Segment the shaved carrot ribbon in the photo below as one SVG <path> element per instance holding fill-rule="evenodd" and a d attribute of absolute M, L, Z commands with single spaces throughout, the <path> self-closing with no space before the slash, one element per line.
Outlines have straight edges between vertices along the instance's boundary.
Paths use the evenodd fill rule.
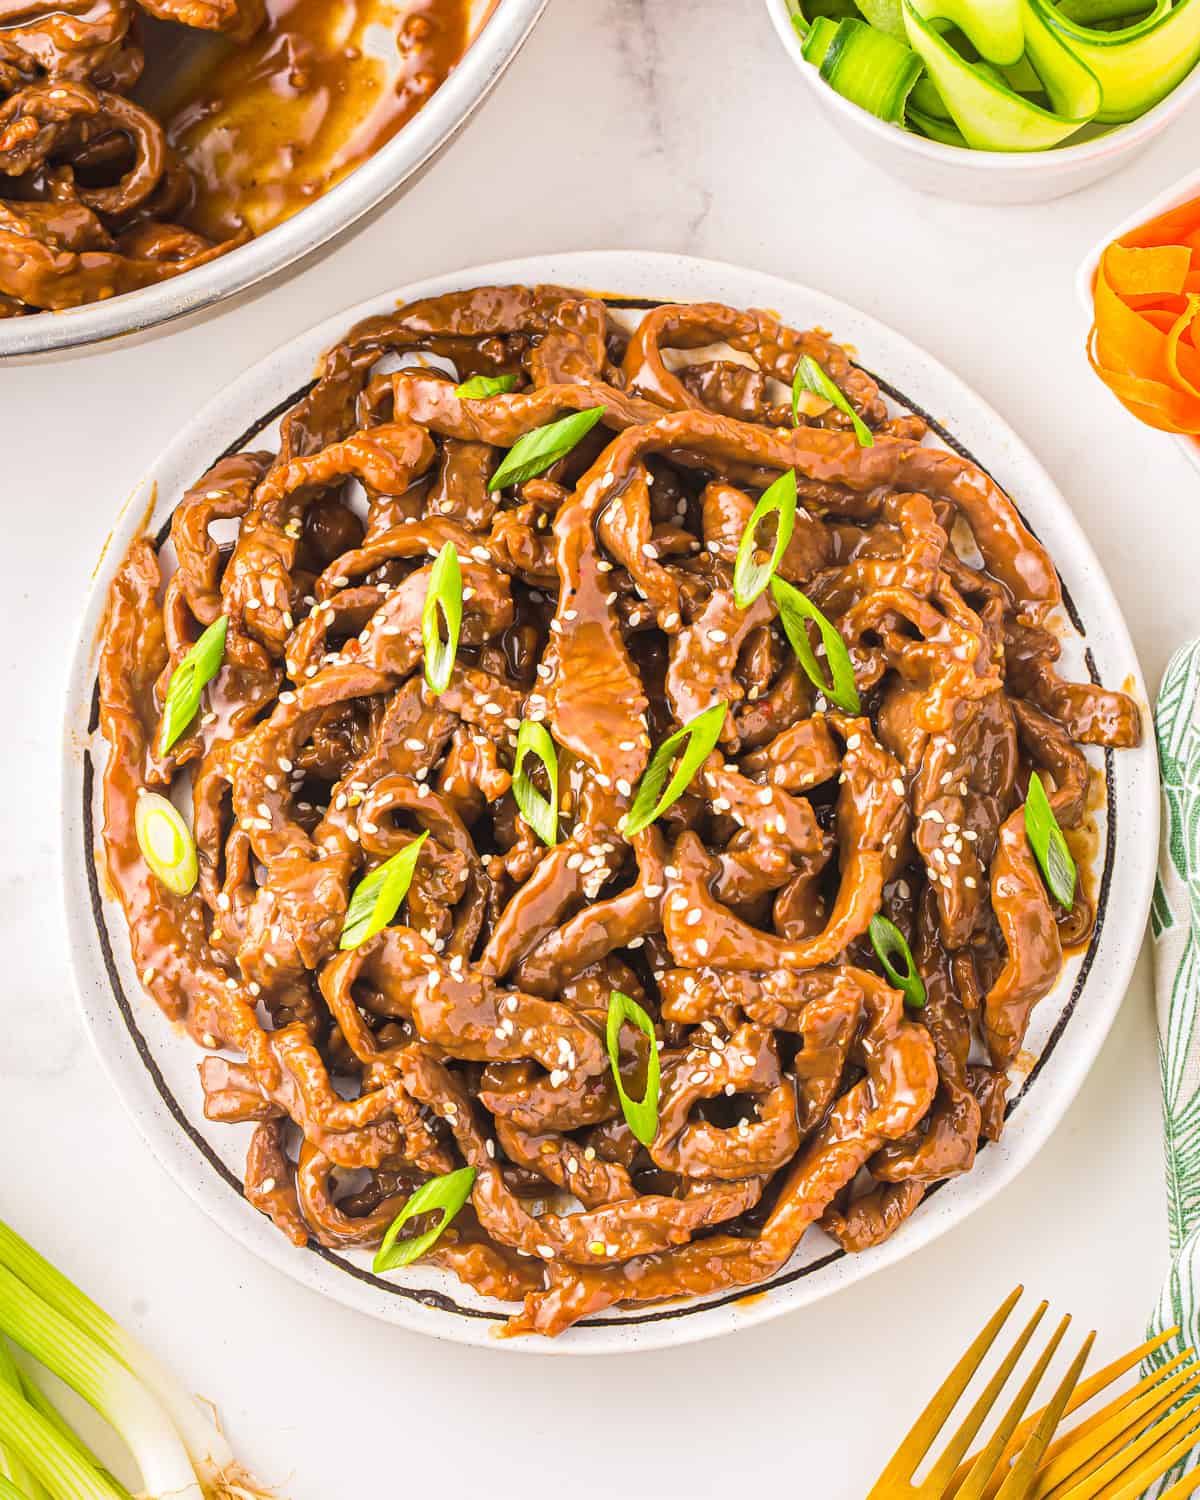
<path fill-rule="evenodd" d="M 1087 344 L 1091 366 L 1128 410 L 1148 425 L 1169 432 L 1200 437 L 1200 202 L 1199 198 L 1158 217 L 1108 246 L 1100 259 L 1094 290 L 1094 320 Z"/>

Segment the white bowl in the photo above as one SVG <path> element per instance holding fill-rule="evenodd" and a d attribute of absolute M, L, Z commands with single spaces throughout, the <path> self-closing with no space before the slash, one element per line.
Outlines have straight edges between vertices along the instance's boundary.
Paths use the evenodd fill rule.
<path fill-rule="evenodd" d="M 418 1265 L 383 1280 L 372 1275 L 367 1254 L 296 1249 L 242 1197 L 241 1176 L 249 1128 L 204 1120 L 195 1048 L 140 990 L 120 909 L 103 891 L 94 859 L 104 747 L 94 726 L 98 633 L 110 581 L 134 535 L 161 527 L 187 486 L 231 445 L 254 447 L 310 380 L 317 356 L 361 317 L 390 311 L 400 302 L 489 282 L 545 283 L 603 289 L 618 302 L 717 300 L 736 306 L 768 306 L 797 327 L 823 325 L 857 348 L 860 362 L 883 377 L 894 408 L 940 413 L 953 427 L 943 438 L 977 458 L 1014 497 L 1060 569 L 1071 618 L 1061 620 L 1066 672 L 1131 687 L 1150 722 L 1139 668 L 1120 610 L 1074 514 L 1046 472 L 999 415 L 933 358 L 884 325 L 818 291 L 749 270 L 672 255 L 618 251 L 541 256 L 459 271 L 376 297 L 295 338 L 224 389 L 185 427 L 130 493 L 98 566 L 70 677 L 63 749 L 63 876 L 71 958 L 86 1027 L 110 1078 L 153 1152 L 202 1208 L 246 1246 L 308 1287 L 398 1325 L 464 1343 L 493 1347 L 498 1306 L 472 1294 L 446 1273 Z M 803 1306 L 915 1252 L 971 1213 L 1019 1173 L 1048 1138 L 1082 1083 L 1119 1008 L 1140 946 L 1157 858 L 1159 812 L 1153 737 L 1148 733 L 1140 749 L 1090 757 L 1107 775 L 1108 807 L 1100 809 L 1092 877 L 1100 916 L 1089 951 L 1071 957 L 1056 987 L 1035 1010 L 1003 1140 L 982 1151 L 974 1171 L 939 1188 L 889 1242 L 849 1258 L 818 1230 L 810 1231 L 790 1265 L 766 1283 L 731 1294 L 624 1311 L 585 1321 L 555 1341 L 525 1337 L 502 1345 L 523 1353 L 586 1354 L 638 1351 L 725 1334 Z"/>
<path fill-rule="evenodd" d="M 1081 189 L 1129 164 L 1200 95 L 1200 65 L 1159 104 L 1138 119 L 1084 143 L 1038 152 L 988 152 L 947 146 L 881 120 L 841 96 L 821 79 L 817 70 L 803 58 L 800 40 L 790 20 L 788 0 L 766 0 L 767 10 L 782 43 L 828 118 L 862 156 L 918 190 L 970 202 L 1001 204 L 1049 201 Z"/>
<path fill-rule="evenodd" d="M 1132 214 L 1096 242 L 1080 266 L 1076 279 L 1076 290 L 1090 324 L 1093 313 L 1093 287 L 1101 256 L 1110 243 L 1151 220 L 1193 199 L 1200 198 L 1200 170 L 1186 176 Z M 1200 439 L 1163 432 L 1162 436 L 1172 441 L 1193 467 L 1200 470 Z M 1147 426 L 1122 407 L 1127 417 L 1143 427 Z"/>

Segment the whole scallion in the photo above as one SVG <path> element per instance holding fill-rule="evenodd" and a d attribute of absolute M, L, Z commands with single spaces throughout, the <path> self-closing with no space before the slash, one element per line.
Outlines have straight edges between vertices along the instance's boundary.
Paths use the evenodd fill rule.
<path fill-rule="evenodd" d="M 152 1500 L 267 1500 L 268 1493 L 237 1465 L 232 1450 L 210 1415 L 146 1349 L 4 1222 L 0 1220 L 0 1332 L 72 1388 L 113 1426 L 133 1455 L 141 1474 L 140 1495 Z M 127 1492 L 98 1465 L 41 1398 L 0 1377 L 0 1446 L 22 1464 L 54 1500 L 130 1500 Z M 26 1493 L 21 1500 L 40 1500 Z"/>

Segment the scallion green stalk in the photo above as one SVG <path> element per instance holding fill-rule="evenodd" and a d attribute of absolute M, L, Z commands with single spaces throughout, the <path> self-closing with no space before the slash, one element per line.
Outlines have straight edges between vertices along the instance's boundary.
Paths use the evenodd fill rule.
<path fill-rule="evenodd" d="M 0 1442 L 14 1454 L 56 1500 L 130 1500 L 129 1494 L 109 1476 L 87 1463 L 77 1451 L 63 1441 L 57 1430 L 10 1386 L 0 1380 Z M 14 1490 L 21 1500 L 29 1500 L 21 1490 Z"/>
<path fill-rule="evenodd" d="M 29 1489 L 19 1490 L 13 1482 L 0 1473 L 0 1500 L 31 1500 Z"/>
<path fill-rule="evenodd" d="M 20 1460 L 0 1443 L 0 1476 L 6 1476 L 15 1490 L 21 1494 L 23 1500 L 46 1500 L 47 1492 Z M 6 1341 L 0 1336 L 0 1382 L 7 1385 L 24 1399 L 27 1395 L 26 1386 Z M 8 1500 L 1 1489 L 0 1500 Z"/>
<path fill-rule="evenodd" d="M 84 1333 L 77 1322 L 55 1309 L 7 1267 L 0 1267 L 0 1329 L 93 1406 L 121 1435 L 136 1460 L 147 1495 L 182 1500 L 203 1500 L 203 1494 L 188 1455 L 168 1414 L 151 1393 L 116 1356 Z"/>

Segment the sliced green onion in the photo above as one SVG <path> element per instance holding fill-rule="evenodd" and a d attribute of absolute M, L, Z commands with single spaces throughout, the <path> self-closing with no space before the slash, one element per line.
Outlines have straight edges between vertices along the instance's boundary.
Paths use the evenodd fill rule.
<path fill-rule="evenodd" d="M 0 1266 L 7 1269 L 12 1299 L 0 1298 L 0 1327 L 57 1375 L 68 1362 L 91 1366 L 108 1356 L 131 1376 L 149 1400 L 160 1405 L 205 1490 L 210 1494 L 241 1493 L 249 1500 L 266 1500 L 267 1493 L 236 1463 L 232 1450 L 210 1414 L 154 1356 L 4 1222 L 0 1220 Z M 32 1347 L 9 1325 L 10 1300 L 19 1300 L 27 1308 L 25 1321 L 40 1325 L 42 1349 Z M 69 1337 L 60 1354 L 48 1359 L 49 1342 L 59 1343 L 42 1316 L 46 1308 L 55 1311 L 69 1326 Z M 112 1500 L 113 1488 L 91 1491 L 81 1488 L 57 1492 L 37 1466 L 24 1459 L 59 1500 L 89 1500 L 92 1494 Z M 133 1411 L 122 1404 L 122 1422 L 113 1422 L 141 1462 Z M 182 1500 L 200 1500 L 194 1483 L 190 1490 L 185 1483 L 179 1491 Z M 40 1398 L 33 1395 L 25 1406 L 39 1416 Z M 178 1460 L 165 1454 L 165 1442 L 163 1465 L 177 1466 Z M 144 1488 L 156 1493 L 143 1466 Z M 54 1431 L 57 1424 L 41 1417 L 42 1427 Z M 89 1392 L 76 1385 L 76 1391 L 90 1401 Z M 174 1494 L 174 1482 L 164 1485 L 165 1493 Z M 19 1279 L 20 1288 L 11 1288 L 12 1278 Z M 123 1491 L 116 1487 L 120 1500 L 128 1500 Z M 83 1445 L 75 1444 L 77 1458 Z"/>
<path fill-rule="evenodd" d="M 926 1003 L 926 990 L 918 971 L 908 943 L 903 934 L 895 924 L 879 913 L 870 920 L 869 936 L 876 955 L 892 985 L 903 993 L 905 1004 L 913 1008 L 923 1008 Z M 892 960 L 898 956 L 904 964 L 904 972 L 898 970 Z"/>
<path fill-rule="evenodd" d="M 523 482 L 542 473 L 568 454 L 601 420 L 608 408 L 603 405 L 573 413 L 522 435 L 507 453 L 488 483 L 489 492 Z"/>
<path fill-rule="evenodd" d="M 217 675 L 223 660 L 229 619 L 222 615 L 208 627 L 181 660 L 171 675 L 164 704 L 160 734 L 160 754 L 165 755 L 187 729 L 198 710 L 202 689 Z"/>
<path fill-rule="evenodd" d="M 1037 860 L 1050 893 L 1064 909 L 1069 910 L 1074 906 L 1077 878 L 1077 869 L 1064 835 L 1052 809 L 1039 775 L 1035 772 L 1031 775 L 1024 810 L 1024 818 L 1028 840 Z"/>
<path fill-rule="evenodd" d="M 477 374 L 455 387 L 455 395 L 461 398 L 474 400 L 485 399 L 512 391 L 516 386 L 518 376 L 514 373 L 492 377 Z"/>
<path fill-rule="evenodd" d="M 793 382 L 793 415 L 795 424 L 799 426 L 799 400 L 802 393 L 807 391 L 829 402 L 850 417 L 859 446 L 869 447 L 874 445 L 874 436 L 852 407 L 842 391 L 811 356 L 805 355 L 799 359 Z"/>
<path fill-rule="evenodd" d="M 739 543 L 733 575 L 734 601 L 739 608 L 748 608 L 766 588 L 786 550 L 793 533 L 797 500 L 797 485 L 795 472 L 789 469 L 770 485 L 755 506 Z M 769 563 L 763 564 L 757 560 L 757 534 L 760 524 L 772 514 L 777 518 L 775 540 Z"/>
<path fill-rule="evenodd" d="M 447 542 L 442 547 L 431 569 L 423 608 L 421 625 L 424 651 L 424 673 L 426 682 L 434 693 L 441 694 L 449 684 L 458 647 L 461 629 L 463 597 L 462 575 L 457 550 L 453 542 Z M 446 636 L 441 635 L 444 622 Z"/>
<path fill-rule="evenodd" d="M 521 723 L 518 733 L 513 770 L 512 791 L 522 815 L 545 845 L 554 846 L 558 837 L 558 759 L 554 741 L 542 723 L 530 719 Z M 528 754 L 533 755 L 544 768 L 550 789 L 549 798 L 543 797 L 523 765 Z"/>
<path fill-rule="evenodd" d="M 700 713 L 659 745 L 641 779 L 631 807 L 619 825 L 626 836 L 631 837 L 649 826 L 682 795 L 717 742 L 726 718 L 727 706 L 718 702 Z M 668 777 L 675 752 L 686 742 L 686 746 L 668 783 Z"/>
<path fill-rule="evenodd" d="M 139 846 L 148 866 L 161 883 L 176 895 L 187 895 L 195 886 L 198 876 L 198 865 L 196 845 L 185 820 L 169 799 L 157 793 L 144 792 L 137 800 L 135 811 L 135 831 Z"/>
<path fill-rule="evenodd" d="M 902 124 L 908 95 L 922 74 L 921 60 L 906 42 L 857 18 L 841 19 L 830 42 L 824 46 L 819 66 L 821 77 L 837 92 L 869 113 L 889 123 Z"/>
<path fill-rule="evenodd" d="M 345 950 L 357 947 L 387 926 L 394 918 L 410 887 L 421 849 L 428 836 L 427 830 L 370 873 L 356 887 L 349 902 L 339 943 L 340 949 Z"/>
<path fill-rule="evenodd" d="M 610 992 L 606 1034 L 607 1049 L 613 1076 L 625 1120 L 638 1141 L 647 1146 L 653 1142 L 658 1129 L 660 1078 L 660 1061 L 654 1025 L 645 1010 L 630 997 L 615 989 Z M 635 1025 L 647 1038 L 649 1043 L 645 1093 L 640 1101 L 632 1099 L 625 1090 L 620 1073 L 619 1037 L 622 1025 L 626 1020 Z"/>
<path fill-rule="evenodd" d="M 378 1274 L 409 1264 L 425 1254 L 436 1242 L 466 1202 L 476 1177 L 476 1168 L 465 1167 L 430 1180 L 415 1191 L 389 1227 L 373 1261 L 373 1271 Z M 434 1228 L 416 1237 L 397 1242 L 401 1229 L 412 1217 L 441 1209 L 441 1220 Z"/>
<path fill-rule="evenodd" d="M 848 713 L 860 714 L 861 706 L 853 669 L 846 645 L 837 629 L 806 595 L 776 575 L 770 585 L 784 631 L 803 669 L 817 688 L 830 700 Z M 810 641 L 806 625 L 808 619 L 817 625 L 824 647 L 829 669 L 829 681 L 825 678 Z"/>

